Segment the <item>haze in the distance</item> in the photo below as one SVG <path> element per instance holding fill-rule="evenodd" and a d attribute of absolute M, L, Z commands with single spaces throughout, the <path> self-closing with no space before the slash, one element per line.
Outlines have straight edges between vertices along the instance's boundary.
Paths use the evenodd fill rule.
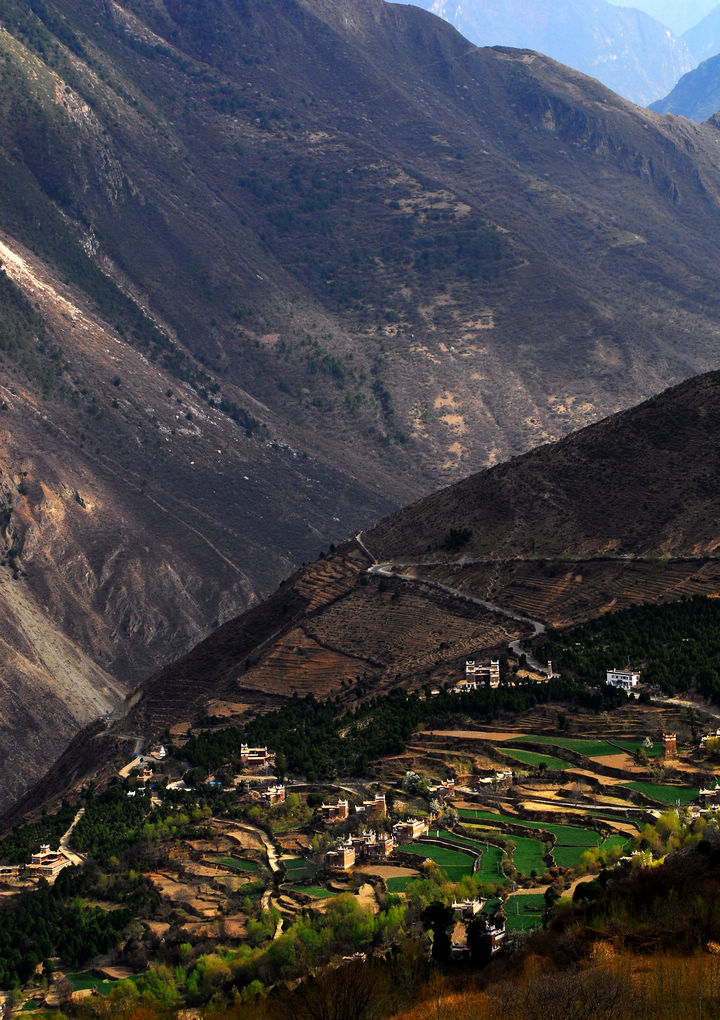
<path fill-rule="evenodd" d="M 650 15 L 668 27 L 676 34 L 681 34 L 696 24 L 718 5 L 712 0 L 634 0 L 630 3 L 616 3 L 610 0 L 614 6 L 623 7 L 632 6 Z"/>

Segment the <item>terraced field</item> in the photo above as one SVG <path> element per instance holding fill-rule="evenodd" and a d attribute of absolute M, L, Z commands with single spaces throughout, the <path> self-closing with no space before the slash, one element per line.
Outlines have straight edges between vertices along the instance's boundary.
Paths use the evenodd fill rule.
<path fill-rule="evenodd" d="M 660 803 L 671 806 L 678 802 L 683 805 L 687 804 L 696 799 L 699 793 L 697 789 L 639 781 L 630 781 L 620 784 L 626 788 L 633 789 Z"/>
<path fill-rule="evenodd" d="M 424 858 L 428 858 L 436 862 L 451 881 L 457 882 L 473 872 L 473 856 L 460 850 L 455 851 L 447 848 L 430 844 L 417 844 L 404 845 L 403 851 L 412 853 Z"/>
<path fill-rule="evenodd" d="M 281 860 L 280 863 L 285 868 L 288 881 L 295 882 L 314 877 L 315 873 L 315 869 L 311 863 L 305 858 L 300 857 L 291 859 Z"/>
<path fill-rule="evenodd" d="M 257 664 L 243 674 L 243 687 L 285 697 L 295 692 L 300 696 L 312 693 L 319 697 L 323 697 L 341 688 L 343 681 L 352 680 L 363 673 L 372 670 L 373 666 L 367 659 L 354 657 L 329 649 L 299 628 L 295 628 L 275 641 L 269 653 Z"/>
<path fill-rule="evenodd" d="M 626 749 L 621 749 L 616 745 L 606 740 L 600 739 L 572 738 L 530 734 L 522 738 L 524 742 L 541 745 L 549 745 L 570 750 L 589 758 L 606 757 L 625 753 Z M 642 746 L 640 741 L 637 746 Z"/>
<path fill-rule="evenodd" d="M 464 821 L 471 824 L 475 821 L 493 822 L 500 826 L 509 824 L 518 825 L 531 829 L 539 829 L 554 834 L 559 845 L 596 846 L 600 843 L 600 835 L 593 830 L 565 824 L 525 819 L 514 816 L 488 811 L 468 809 L 459 809 L 459 815 Z"/>
<path fill-rule="evenodd" d="M 502 746 L 503 753 L 527 765 L 536 766 L 543 764 L 549 769 L 562 770 L 575 767 L 571 763 L 550 755 L 514 748 Z"/>
<path fill-rule="evenodd" d="M 545 860 L 545 844 L 539 840 L 528 837 L 512 836 L 512 840 L 515 845 L 515 849 L 512 855 L 514 866 L 524 877 L 530 877 L 533 872 L 537 875 L 542 875 L 547 871 L 548 865 Z"/>
<path fill-rule="evenodd" d="M 259 863 L 255 861 L 244 859 L 238 859 L 230 857 L 214 856 L 208 859 L 227 868 L 235 870 L 251 872 L 257 872 L 261 869 Z"/>
<path fill-rule="evenodd" d="M 541 925 L 545 906 L 544 894 L 540 893 L 518 894 L 510 896 L 504 906 L 506 917 L 506 929 L 513 931 L 529 931 Z"/>
<path fill-rule="evenodd" d="M 387 892 L 400 894 L 405 892 L 409 884 L 414 881 L 420 876 L 417 875 L 409 875 L 405 876 L 394 876 L 390 877 L 386 880 Z"/>
<path fill-rule="evenodd" d="M 293 891 L 310 897 L 316 899 L 324 899 L 339 895 L 336 891 L 326 889 L 320 886 L 313 886 L 291 885 L 290 887 Z"/>

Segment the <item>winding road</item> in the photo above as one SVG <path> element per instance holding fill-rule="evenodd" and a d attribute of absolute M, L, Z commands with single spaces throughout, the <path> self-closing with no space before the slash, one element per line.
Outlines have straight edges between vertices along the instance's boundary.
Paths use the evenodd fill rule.
<path fill-rule="evenodd" d="M 444 564 L 437 561 L 420 561 L 395 564 L 391 562 L 379 563 L 365 544 L 360 531 L 355 537 L 361 548 L 371 560 L 372 564 L 368 569 L 368 574 L 389 578 L 395 578 L 407 583 L 421 584 L 436 589 L 457 599 L 477 605 L 489 611 L 532 627 L 534 637 L 546 632 L 546 627 L 542 622 L 525 616 L 511 610 L 438 581 L 420 576 L 410 576 L 399 571 L 396 567 L 419 569 L 426 567 L 436 567 Z M 517 657 L 525 653 L 527 664 L 536 671 L 547 673 L 547 667 L 528 652 L 522 648 L 522 639 L 516 639 L 508 644 Z M 456 565 L 456 561 L 448 561 L 448 565 Z"/>

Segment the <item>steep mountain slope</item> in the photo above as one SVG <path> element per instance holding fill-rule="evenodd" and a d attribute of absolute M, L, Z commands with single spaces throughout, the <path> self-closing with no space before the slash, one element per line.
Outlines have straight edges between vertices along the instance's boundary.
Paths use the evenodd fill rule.
<path fill-rule="evenodd" d="M 98 728 L 72 744 L 54 771 L 9 818 L 17 818 L 33 803 L 60 792 L 70 774 L 79 782 L 117 752 L 119 738 L 152 738 L 200 724 L 210 715 L 232 718 L 309 693 L 349 702 L 400 683 L 413 687 L 458 680 L 465 660 L 503 653 L 511 640 L 532 635 L 539 625 L 559 627 L 589 619 L 613 607 L 720 591 L 720 534 L 715 510 L 720 472 L 720 371 L 693 379 L 643 404 L 558 441 L 473 476 L 396 513 L 286 580 L 268 601 L 220 628 L 183 658 L 153 676 L 133 693 L 110 728 Z"/>
<path fill-rule="evenodd" d="M 714 0 L 638 0 L 633 5 L 667 26 L 678 35 L 686 32 L 708 15 L 716 5 Z M 621 2 L 616 6 L 624 6 Z"/>
<path fill-rule="evenodd" d="M 19 707 L 36 703 L 37 750 L 30 755 L 27 731 L 3 733 L 5 797 L 14 796 L 76 727 L 112 705 L 123 685 L 135 683 L 268 591 L 296 564 L 343 535 L 437 486 L 559 435 L 717 363 L 720 298 L 715 287 L 720 193 L 716 127 L 665 120 L 620 100 L 597 83 L 533 53 L 476 49 L 442 21 L 416 9 L 369 0 L 255 0 L 129 3 L 6 0 L 0 33 L 0 298 L 2 523 L 5 553 L 0 664 Z M 43 628 L 76 648 L 72 683 L 84 692 L 65 716 L 52 699 L 66 697 L 70 655 L 42 648 Z"/>
<path fill-rule="evenodd" d="M 694 70 L 683 76 L 670 93 L 663 99 L 652 104 L 650 108 L 659 113 L 668 113 L 680 115 L 699 123 L 708 119 L 720 110 L 720 56 L 712 56 L 705 60 Z"/>
<path fill-rule="evenodd" d="M 711 10 L 702 20 L 684 33 L 683 38 L 697 62 L 703 61 L 717 54 L 720 50 L 720 4 Z"/>
<path fill-rule="evenodd" d="M 669 90 L 696 63 L 687 44 L 675 36 L 662 24 L 642 11 L 632 7 L 588 0 L 568 0 L 550 5 L 540 0 L 464 0 L 420 0 L 417 5 L 436 14 L 451 24 L 478 46 L 500 45 L 537 50 L 584 73 L 597 78 L 615 92 L 636 103 L 646 105 Z"/>

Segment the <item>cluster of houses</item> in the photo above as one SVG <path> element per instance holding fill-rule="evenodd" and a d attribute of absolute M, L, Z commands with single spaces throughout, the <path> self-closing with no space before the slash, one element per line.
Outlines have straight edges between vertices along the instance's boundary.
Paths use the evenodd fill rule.
<path fill-rule="evenodd" d="M 377 833 L 373 831 L 364 831 L 357 835 L 348 836 L 347 841 L 334 850 L 329 851 L 326 855 L 326 864 L 331 871 L 346 872 L 360 860 L 367 860 L 372 862 L 383 861 L 390 855 L 395 848 L 396 844 L 393 836 L 385 833 Z"/>
<path fill-rule="evenodd" d="M 485 947 L 485 954 L 488 958 L 499 951 L 506 937 L 506 920 L 502 905 L 499 905 L 493 914 L 483 914 L 483 908 L 487 900 L 477 898 L 472 900 L 468 899 L 452 903 L 452 909 L 456 913 L 458 922 L 453 933 L 451 952 L 454 959 L 461 959 L 470 955 L 470 950 L 467 944 L 467 932 L 462 933 L 462 925 L 472 921 L 480 921 L 482 926 L 482 933 L 481 937 Z"/>
<path fill-rule="evenodd" d="M 42 877 L 52 882 L 60 871 L 73 863 L 60 849 L 52 850 L 49 844 L 43 844 L 38 852 L 31 855 L 30 863 L 14 865 L 0 865 L 0 879 L 12 879 L 17 878 L 22 874 L 23 878 L 32 877 Z"/>
<path fill-rule="evenodd" d="M 423 836 L 428 836 L 429 824 L 426 820 L 412 818 L 395 823 L 392 828 L 392 835 L 370 831 L 364 831 L 358 835 L 351 835 L 340 845 L 326 854 L 326 863 L 330 871 L 347 872 L 360 860 L 375 861 L 383 861 L 401 844 L 412 842 Z"/>
<path fill-rule="evenodd" d="M 336 804 L 321 804 L 319 811 L 321 820 L 326 824 L 331 824 L 346 821 L 350 814 L 349 803 L 347 799 L 339 799 Z M 387 813 L 385 795 L 377 794 L 372 801 L 365 801 L 354 809 L 356 814 L 364 816 L 365 820 L 385 818 Z"/>
<path fill-rule="evenodd" d="M 491 689 L 497 689 L 501 683 L 499 660 L 491 660 L 489 665 L 477 663 L 473 660 L 466 660 L 465 667 L 465 677 L 451 688 L 451 693 L 460 694 L 471 692 L 487 686 Z M 527 683 L 546 683 L 556 675 L 553 671 L 552 663 L 549 659 L 543 675 L 528 673 L 521 674 L 522 678 L 506 681 L 505 686 L 522 686 Z M 440 690 L 432 690 L 431 695 L 438 695 Z"/>

